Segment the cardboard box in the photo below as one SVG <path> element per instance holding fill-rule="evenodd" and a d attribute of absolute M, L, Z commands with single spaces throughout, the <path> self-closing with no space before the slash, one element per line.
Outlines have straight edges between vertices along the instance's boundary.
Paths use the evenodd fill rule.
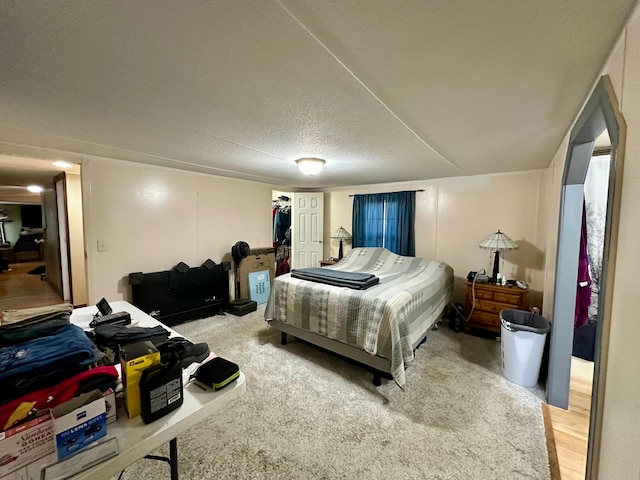
<path fill-rule="evenodd" d="M 117 420 L 117 410 L 116 399 L 114 390 L 110 388 L 106 391 L 102 393 L 105 400 L 106 416 L 106 420 L 107 424 L 111 424 Z"/>
<path fill-rule="evenodd" d="M 259 248 L 251 249 L 249 255 L 240 261 L 238 272 L 240 283 L 240 298 L 250 299 L 250 290 L 248 277 L 250 273 L 268 270 L 270 273 L 270 287 L 276 272 L 275 248 L 271 247 L 265 248 Z"/>
<path fill-rule="evenodd" d="M 102 392 L 96 390 L 81 395 L 51 409 L 51 415 L 53 419 L 53 428 L 58 460 L 67 458 L 106 435 L 107 428 L 106 423 L 106 405 Z"/>
<path fill-rule="evenodd" d="M 141 408 L 139 382 L 142 370 L 161 362 L 160 353 L 151 341 L 143 341 L 123 346 L 120 351 L 121 363 L 122 382 L 125 390 L 124 395 L 126 409 L 130 418 L 140 415 Z"/>
<path fill-rule="evenodd" d="M 50 414 L 46 414 L 0 433 L 0 477 L 16 471 L 36 460 L 55 451 L 55 444 L 53 430 L 53 421 Z M 14 478 L 20 478 L 19 474 L 15 474 Z"/>

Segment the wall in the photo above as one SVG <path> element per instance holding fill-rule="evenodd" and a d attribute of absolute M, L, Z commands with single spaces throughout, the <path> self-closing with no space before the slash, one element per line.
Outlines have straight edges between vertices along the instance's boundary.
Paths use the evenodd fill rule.
<path fill-rule="evenodd" d="M 617 244 L 611 246 L 617 250 L 615 264 L 610 266 L 615 272 L 612 288 L 612 306 L 605 389 L 604 394 L 600 459 L 597 466 L 599 479 L 640 479 L 640 457 L 638 450 L 640 443 L 640 383 L 637 378 L 640 367 L 640 356 L 637 351 L 640 340 L 640 323 L 637 318 L 640 307 L 640 297 L 637 291 L 637 269 L 640 250 L 638 239 L 640 235 L 640 216 L 637 212 L 637 199 L 640 194 L 640 88 L 640 12 L 636 9 L 602 73 L 610 76 L 627 126 L 626 149 L 622 174 L 621 204 Z M 553 292 L 555 262 L 561 180 L 569 138 L 565 138 L 548 170 L 550 181 L 550 193 L 548 197 L 548 211 L 554 214 L 547 216 L 547 260 L 548 274 L 544 289 L 546 293 L 545 312 L 551 312 L 549 299 Z"/>
<path fill-rule="evenodd" d="M 0 210 L 3 210 L 9 217 L 11 221 L 4 223 L 5 232 L 7 239 L 11 244 L 13 246 L 19 238 L 22 222 L 21 217 L 21 209 L 19 204 L 6 204 L 0 203 Z"/>
<path fill-rule="evenodd" d="M 231 261 L 230 251 L 233 244 L 241 239 L 253 247 L 271 246 L 271 185 L 217 177 L 171 169 L 106 159 L 85 158 L 82 164 L 82 189 L 85 219 L 85 238 L 88 261 L 89 303 L 95 303 L 102 297 L 112 300 L 131 300 L 127 274 L 138 271 L 150 272 L 170 269 L 181 261 L 191 266 L 201 265 L 208 258 L 216 262 Z"/>
<path fill-rule="evenodd" d="M 607 70 L 613 80 L 627 126 L 626 150 L 623 177 L 620 218 L 613 290 L 613 302 L 604 408 L 600 473 L 600 478 L 640 478 L 640 456 L 637 449 L 640 444 L 640 383 L 637 379 L 640 368 L 640 357 L 637 352 L 640 339 L 640 323 L 637 318 L 640 305 L 637 290 L 637 262 L 640 252 L 637 241 L 640 236 L 640 217 L 637 212 L 637 199 L 640 192 L 640 164 L 638 160 L 640 153 L 640 12 L 636 11 L 614 56 L 623 55 L 622 61 L 612 61 Z"/>
<path fill-rule="evenodd" d="M 506 253 L 505 260 L 499 265 L 508 278 L 525 280 L 531 286 L 530 301 L 534 304 L 540 305 L 544 283 L 545 258 L 544 253 L 545 236 L 541 227 L 545 221 L 545 204 L 540 200 L 544 198 L 548 180 L 546 171 L 537 170 L 516 173 L 472 176 L 335 189 L 327 190 L 325 199 L 324 256 L 337 256 L 339 241 L 330 239 L 329 235 L 341 225 L 351 232 L 352 202 L 351 194 L 425 189 L 416 193 L 416 255 L 444 261 L 453 267 L 455 274 L 455 301 L 463 301 L 465 290 L 464 281 L 469 270 L 485 269 L 491 274 L 493 264 L 493 253 L 479 248 L 479 244 L 499 228 L 519 245 L 519 249 Z M 345 243 L 345 252 L 350 249 L 350 243 Z"/>

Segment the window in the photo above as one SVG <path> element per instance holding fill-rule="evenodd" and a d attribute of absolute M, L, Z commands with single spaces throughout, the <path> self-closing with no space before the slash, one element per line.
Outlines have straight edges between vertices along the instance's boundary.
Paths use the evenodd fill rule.
<path fill-rule="evenodd" d="M 358 195 L 354 195 L 352 228 L 353 236 L 353 247 L 383 247 L 399 255 L 415 256 L 415 230 L 414 226 L 415 210 L 415 191 L 403 191 L 399 192 Z"/>

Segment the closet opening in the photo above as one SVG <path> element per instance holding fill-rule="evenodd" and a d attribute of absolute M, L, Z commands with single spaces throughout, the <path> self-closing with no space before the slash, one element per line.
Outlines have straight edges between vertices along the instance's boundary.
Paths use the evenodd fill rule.
<path fill-rule="evenodd" d="M 292 211 L 291 205 L 292 193 L 288 192 L 272 191 L 272 213 L 273 247 L 276 249 L 275 254 L 275 277 L 291 272 L 291 246 L 292 233 L 291 229 Z"/>

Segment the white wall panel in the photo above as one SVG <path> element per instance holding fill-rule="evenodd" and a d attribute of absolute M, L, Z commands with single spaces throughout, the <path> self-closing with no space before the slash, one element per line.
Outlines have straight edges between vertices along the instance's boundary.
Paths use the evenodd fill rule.
<path fill-rule="evenodd" d="M 638 478 L 640 470 L 640 394 L 638 342 L 640 338 L 640 323 L 637 318 L 640 305 L 637 286 L 640 227 L 640 217 L 637 206 L 640 187 L 640 71 L 640 11 L 637 10 L 627 29 L 625 40 L 617 49 L 623 51 L 624 59 L 622 73 L 619 68 L 612 71 L 617 95 L 627 127 L 627 132 L 617 249 L 610 334 L 601 444 L 601 458 L 598 478 L 609 479 Z M 612 58 L 616 58 L 620 53 L 615 51 Z"/>
<path fill-rule="evenodd" d="M 416 255 L 445 261 L 454 268 L 456 279 L 456 301 L 463 301 L 464 291 L 464 281 L 469 270 L 485 269 L 490 272 L 493 264 L 493 254 L 478 245 L 498 227 L 520 245 L 520 250 L 508 252 L 501 264 L 501 272 L 506 274 L 508 278 L 526 280 L 532 287 L 531 300 L 537 304 L 541 301 L 544 278 L 544 235 L 539 232 L 540 227 L 539 220 L 545 217 L 539 213 L 540 205 L 538 196 L 546 177 L 543 171 L 536 170 L 520 173 L 457 177 L 428 181 L 373 185 L 348 189 L 344 188 L 330 191 L 330 224 L 325 230 L 325 243 L 332 246 L 325 249 L 325 255 L 337 256 L 337 244 L 332 243 L 329 235 L 341 225 L 350 230 L 353 202 L 346 201 L 349 195 L 356 193 L 369 193 L 424 189 L 416 194 L 415 224 L 416 228 Z"/>
<path fill-rule="evenodd" d="M 199 265 L 209 257 L 216 262 L 230 259 L 230 247 L 238 240 L 245 240 L 253 247 L 271 246 L 270 219 L 271 189 L 266 185 L 114 160 L 90 159 L 83 163 L 83 190 L 85 205 L 89 271 L 89 303 L 94 303 L 102 297 L 112 300 L 129 299 L 128 274 L 135 271 L 149 272 L 170 269 L 181 261 L 191 266 Z M 106 246 L 106 251 L 98 251 L 97 246 L 99 240 Z"/>

